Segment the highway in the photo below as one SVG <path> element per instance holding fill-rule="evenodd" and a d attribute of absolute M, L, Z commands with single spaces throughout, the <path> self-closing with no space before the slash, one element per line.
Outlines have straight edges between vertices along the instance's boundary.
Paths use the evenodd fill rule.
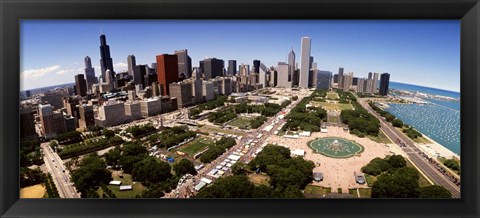
<path fill-rule="evenodd" d="M 451 182 L 447 177 L 437 170 L 433 164 L 419 154 L 422 151 L 417 147 L 415 146 L 415 142 L 411 139 L 402 133 L 397 129 L 387 122 L 372 109 L 370 107 L 366 102 L 369 99 L 361 98 L 357 98 L 360 105 L 377 118 L 378 118 L 380 122 L 381 128 L 395 143 L 399 144 L 404 143 L 405 147 L 401 146 L 402 150 L 407 154 L 409 159 L 421 170 L 437 185 L 443 186 L 451 192 L 453 198 L 460 198 L 460 187 Z"/>
<path fill-rule="evenodd" d="M 80 194 L 76 190 L 72 182 L 70 182 L 69 172 L 66 168 L 63 162 L 56 152 L 54 152 L 49 145 L 49 141 L 41 144 L 41 147 L 43 151 L 44 159 L 45 164 L 48 171 L 52 176 L 55 185 L 58 191 L 61 198 L 80 198 Z"/>

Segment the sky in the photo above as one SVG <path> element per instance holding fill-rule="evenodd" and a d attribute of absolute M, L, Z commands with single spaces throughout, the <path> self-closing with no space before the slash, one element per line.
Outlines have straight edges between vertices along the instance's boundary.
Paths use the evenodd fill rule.
<path fill-rule="evenodd" d="M 20 61 L 21 90 L 25 90 L 74 82 L 75 74 L 84 74 L 84 57 L 89 56 L 95 69 L 96 76 L 100 75 L 100 35 L 105 33 L 114 64 L 114 72 L 121 72 L 127 69 L 127 55 L 135 55 L 137 64 L 149 64 L 154 63 L 158 54 L 173 54 L 175 50 L 187 49 L 195 68 L 204 57 L 224 59 L 227 68 L 228 60 L 237 60 L 237 65 L 243 63 L 252 65 L 254 59 L 258 59 L 268 67 L 275 66 L 281 61 L 286 61 L 288 52 L 293 48 L 296 55 L 296 63 L 300 62 L 301 37 L 308 36 L 312 39 L 311 54 L 319 69 L 337 73 L 339 67 L 344 67 L 345 73 L 353 72 L 355 77 L 367 77 L 368 72 L 389 73 L 391 81 L 412 84 L 459 92 L 460 88 L 460 20 L 455 20 L 21 20 L 20 33 L 21 40 L 20 47 L 21 63 Z"/>

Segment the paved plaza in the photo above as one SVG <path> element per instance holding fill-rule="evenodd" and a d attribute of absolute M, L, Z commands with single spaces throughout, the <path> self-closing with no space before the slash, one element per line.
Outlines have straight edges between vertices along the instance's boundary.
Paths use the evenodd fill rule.
<path fill-rule="evenodd" d="M 268 139 L 268 143 L 275 144 L 290 148 L 291 150 L 300 149 L 305 150 L 305 159 L 313 161 L 315 164 L 314 172 L 319 172 L 323 173 L 324 177 L 323 181 L 317 182 L 313 182 L 314 185 L 318 185 L 326 187 L 331 187 L 333 191 L 341 188 L 343 193 L 348 193 L 348 188 L 364 188 L 368 187 L 366 184 L 362 185 L 356 184 L 354 176 L 354 172 L 360 172 L 362 167 L 368 163 L 374 158 L 377 157 L 383 158 L 388 155 L 392 154 L 390 147 L 384 144 L 375 142 L 367 138 L 360 138 L 351 134 L 340 127 L 328 127 L 328 133 L 324 133 L 316 132 L 312 133 L 310 137 L 301 137 L 297 139 L 291 138 L 285 138 L 281 136 L 273 135 Z M 317 153 L 307 145 L 309 142 L 317 138 L 323 138 L 325 137 L 338 137 L 353 141 L 354 142 L 363 146 L 364 150 L 358 155 L 347 158 L 336 158 L 328 157 L 322 154 Z"/>

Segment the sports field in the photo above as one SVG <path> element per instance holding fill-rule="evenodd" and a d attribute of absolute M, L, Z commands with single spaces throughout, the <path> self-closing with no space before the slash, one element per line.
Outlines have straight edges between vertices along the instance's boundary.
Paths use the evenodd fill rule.
<path fill-rule="evenodd" d="M 214 144 L 214 142 L 208 139 L 204 138 L 201 137 L 194 140 L 186 145 L 182 146 L 182 147 L 180 150 L 180 151 L 185 153 L 192 157 L 197 153 L 205 149 L 209 146 Z"/>

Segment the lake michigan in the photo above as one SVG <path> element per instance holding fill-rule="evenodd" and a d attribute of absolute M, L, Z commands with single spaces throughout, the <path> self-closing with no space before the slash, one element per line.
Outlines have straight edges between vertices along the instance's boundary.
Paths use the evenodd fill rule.
<path fill-rule="evenodd" d="M 412 126 L 423 134 L 434 140 L 460 156 L 460 102 L 442 100 L 425 98 L 423 100 L 430 102 L 431 104 L 420 105 L 418 104 L 389 104 L 390 107 L 385 109 L 403 121 L 403 122 Z M 433 95 L 437 95 L 455 98 L 460 98 L 460 93 L 456 92 L 402 83 L 390 82 L 389 89 L 404 90 L 414 92 L 419 92 Z"/>

